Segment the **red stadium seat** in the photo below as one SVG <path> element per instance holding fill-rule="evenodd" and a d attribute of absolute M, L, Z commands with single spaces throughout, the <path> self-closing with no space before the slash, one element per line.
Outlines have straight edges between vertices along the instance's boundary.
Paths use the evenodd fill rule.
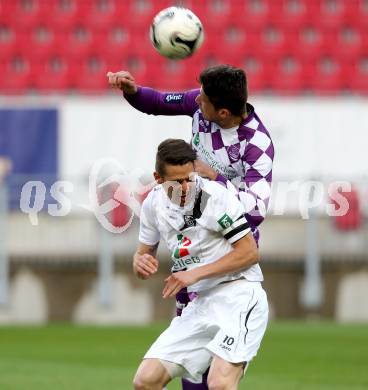
<path fill-rule="evenodd" d="M 44 20 L 48 17 L 47 7 L 47 3 L 40 0 L 17 0 L 11 1 L 4 1 L 1 6 L 2 10 L 2 15 L 4 15 L 11 24 L 19 28 L 28 28 L 39 22 L 40 20 Z"/>
<path fill-rule="evenodd" d="M 303 65 L 301 61 L 295 58 L 291 57 L 285 57 L 278 60 L 272 73 L 271 88 L 279 93 L 286 94 L 298 94 L 302 92 L 307 88 L 308 70 L 308 66 Z"/>
<path fill-rule="evenodd" d="M 327 54 L 328 43 L 330 39 L 329 34 L 322 31 L 315 25 L 306 25 L 294 34 L 291 40 L 292 48 L 291 52 L 298 58 L 302 61 L 308 61 L 315 60 Z"/>
<path fill-rule="evenodd" d="M 111 54 L 117 53 L 122 54 L 126 53 L 132 45 L 131 34 L 129 30 L 119 26 L 115 25 L 108 29 L 99 31 L 94 33 L 92 37 L 93 42 L 92 45 L 94 50 L 98 51 L 103 55 L 109 56 Z"/>
<path fill-rule="evenodd" d="M 84 16 L 85 10 L 85 6 L 86 2 L 79 1 L 73 0 L 49 0 L 44 4 L 48 4 L 48 14 L 47 21 L 50 25 L 54 26 L 55 30 L 62 31 L 68 31 L 76 24 L 78 20 Z"/>
<path fill-rule="evenodd" d="M 16 55 L 11 58 L 9 58 L 4 62 L 2 63 L 2 67 L 0 75 L 0 89 L 1 93 L 7 93 L 22 94 L 26 92 L 30 89 L 33 74 L 32 64 L 28 60 L 21 56 Z"/>
<path fill-rule="evenodd" d="M 0 51 L 1 55 L 0 60 L 8 57 L 13 55 L 17 49 L 17 41 L 20 34 L 18 30 L 11 27 L 9 24 L 3 23 L 0 20 Z"/>
<path fill-rule="evenodd" d="M 51 52 L 65 49 L 65 36 L 61 33 L 57 31 L 51 26 L 48 24 L 39 24 L 27 32 L 23 30 L 22 39 L 18 44 L 22 51 L 33 61 L 39 62 L 50 56 L 50 52 Z"/>
<path fill-rule="evenodd" d="M 127 25 L 132 31 L 137 32 L 146 31 L 148 35 L 149 28 L 156 13 L 161 10 L 156 2 L 152 0 L 132 0 L 128 2 L 126 7 L 125 20 L 128 24 Z"/>
<path fill-rule="evenodd" d="M 129 12 L 129 7 L 132 2 L 117 0 L 91 0 L 84 5 L 83 18 L 85 22 L 90 28 L 94 30 L 99 29 L 106 29 L 115 24 L 119 25 L 124 26 L 131 21 L 131 16 Z"/>
<path fill-rule="evenodd" d="M 360 94 L 368 95 L 368 52 L 366 52 L 365 56 L 355 60 L 353 64 L 350 69 L 350 71 L 348 74 L 349 83 L 349 87 L 350 91 L 359 93 Z"/>
<path fill-rule="evenodd" d="M 93 31 L 86 24 L 78 23 L 70 31 L 65 34 L 64 51 L 67 56 L 73 59 L 77 60 L 84 57 L 93 47 Z"/>
<path fill-rule="evenodd" d="M 273 64 L 267 61 L 263 61 L 263 58 L 257 57 L 247 56 L 242 62 L 241 66 L 245 71 L 247 76 L 249 92 L 250 94 L 263 92 L 271 88 L 271 81 L 274 70 Z"/>
<path fill-rule="evenodd" d="M 72 81 L 70 77 L 70 68 L 68 63 L 58 52 L 53 55 L 49 54 L 49 58 L 45 61 L 36 65 L 35 69 L 38 72 L 35 74 L 33 86 L 38 89 L 44 92 L 61 92 L 66 91 L 72 87 Z"/>
<path fill-rule="evenodd" d="M 106 74 L 110 70 L 105 58 L 101 57 L 100 53 L 96 52 L 90 52 L 80 62 L 73 64 L 74 68 L 72 72 L 74 78 L 73 82 L 73 86 L 78 90 L 82 92 L 89 93 L 99 92 L 107 90 L 108 86 Z"/>
<path fill-rule="evenodd" d="M 313 76 L 309 81 L 309 85 L 312 91 L 318 94 L 336 94 L 340 91 L 348 89 L 348 76 L 347 74 L 348 70 L 344 64 L 331 57 L 323 57 L 318 60 L 312 63 L 311 66 Z"/>
<path fill-rule="evenodd" d="M 338 58 L 343 61 L 347 59 L 352 61 L 356 58 L 358 58 L 363 48 L 363 41 L 367 41 L 366 40 L 365 32 L 359 30 L 353 26 L 343 25 L 338 30 L 333 32 L 331 39 L 329 43 L 329 50 L 332 55 Z"/>
<path fill-rule="evenodd" d="M 221 33 L 206 35 L 204 47 L 207 54 L 219 56 L 222 61 L 226 62 L 229 55 L 233 53 L 238 52 L 253 54 L 257 49 L 259 45 L 258 36 L 254 32 L 241 29 L 235 25 L 228 25 Z"/>
<path fill-rule="evenodd" d="M 197 60 L 175 61 L 165 60 L 165 61 L 158 63 L 154 66 L 154 70 L 153 74 L 155 81 L 155 86 L 162 90 L 171 91 L 180 91 L 194 88 L 199 86 L 197 79 L 200 72 L 200 65 Z"/>
<path fill-rule="evenodd" d="M 368 27 L 368 1 L 366 0 L 357 0 L 358 4 L 357 6 L 357 10 L 354 14 L 355 18 L 353 23 L 357 26 L 358 25 L 366 30 Z"/>
<path fill-rule="evenodd" d="M 264 60 L 269 61 L 273 61 L 281 57 L 289 54 L 291 49 L 290 46 L 290 42 L 287 38 L 284 31 L 281 29 L 271 25 L 265 27 L 265 29 L 261 31 L 258 37 L 259 46 L 256 54 L 262 56 Z"/>
<path fill-rule="evenodd" d="M 347 23 L 350 23 L 351 18 L 357 11 L 357 0 L 351 0 L 348 1 L 344 0 L 315 0 L 314 22 L 316 22 L 321 28 L 326 29 L 335 29 Z"/>
<path fill-rule="evenodd" d="M 271 1 L 267 0 L 248 0 L 246 1 L 242 1 L 238 3 L 233 3 L 231 14 L 231 21 L 244 26 L 247 30 L 251 29 L 259 30 L 263 28 L 268 24 L 273 23 L 273 15 L 279 11 L 279 7 L 278 2 Z"/>
<path fill-rule="evenodd" d="M 291 29 L 298 29 L 302 26 L 308 24 L 313 18 L 313 7 L 311 7 L 311 1 L 305 0 L 280 0 L 280 4 L 278 10 L 272 14 L 272 23 L 281 28 L 290 30 Z"/>
<path fill-rule="evenodd" d="M 157 79 L 158 75 L 156 72 L 158 68 L 158 64 L 162 63 L 165 59 L 159 55 L 150 56 L 144 57 L 140 56 L 139 52 L 135 54 L 132 50 L 128 57 L 124 57 L 122 60 L 123 67 L 118 67 L 118 69 L 127 69 L 131 72 L 138 84 L 145 85 L 153 87 L 158 87 Z"/>
<path fill-rule="evenodd" d="M 232 7 L 235 7 L 229 1 L 225 0 L 212 0 L 210 1 L 198 1 L 193 3 L 191 9 L 200 19 L 204 27 L 205 31 L 212 28 L 216 28 L 220 26 L 225 26 L 231 21 L 232 13 Z"/>

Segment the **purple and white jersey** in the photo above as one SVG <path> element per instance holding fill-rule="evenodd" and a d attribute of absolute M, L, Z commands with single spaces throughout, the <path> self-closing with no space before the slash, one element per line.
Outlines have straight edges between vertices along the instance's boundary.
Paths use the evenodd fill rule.
<path fill-rule="evenodd" d="M 133 95 L 124 94 L 128 102 L 139 111 L 149 114 L 158 115 L 188 115 L 193 118 L 192 127 L 192 146 L 197 152 L 198 158 L 210 165 L 218 174 L 216 180 L 227 186 L 229 180 L 237 188 L 240 200 L 244 206 L 249 223 L 257 240 L 259 236 L 257 227 L 264 220 L 267 211 L 271 189 L 274 148 L 269 133 L 255 112 L 254 107 L 247 103 L 247 117 L 239 126 L 229 129 L 223 129 L 215 123 L 205 120 L 195 100 L 199 93 L 199 89 L 178 93 L 162 93 L 147 87 L 139 87 L 137 93 Z"/>

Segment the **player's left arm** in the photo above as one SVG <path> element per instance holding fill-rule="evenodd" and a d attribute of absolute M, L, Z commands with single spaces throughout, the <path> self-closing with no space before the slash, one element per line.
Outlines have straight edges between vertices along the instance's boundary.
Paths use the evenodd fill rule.
<path fill-rule="evenodd" d="M 212 263 L 201 266 L 188 271 L 183 271 L 177 272 L 169 276 L 165 281 L 166 283 L 163 292 L 163 298 L 175 296 L 175 294 L 183 288 L 191 285 L 203 279 L 222 276 L 243 270 L 259 262 L 259 255 L 256 243 L 248 228 L 248 233 L 237 241 L 232 244 L 233 250 L 216 261 Z"/>

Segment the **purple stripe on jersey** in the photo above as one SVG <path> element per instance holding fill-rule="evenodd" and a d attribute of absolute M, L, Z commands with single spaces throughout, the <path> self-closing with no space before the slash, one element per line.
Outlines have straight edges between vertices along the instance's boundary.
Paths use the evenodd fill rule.
<path fill-rule="evenodd" d="M 248 188 L 253 184 L 254 184 L 265 177 L 262 176 L 261 178 L 259 178 L 259 171 L 251 167 L 247 170 L 247 174 L 243 181 L 244 181 Z M 256 197 L 256 194 L 252 194 L 255 195 Z"/>
<path fill-rule="evenodd" d="M 272 160 L 274 156 L 274 147 L 272 143 L 271 143 L 269 147 L 268 147 L 265 152 Z"/>
<path fill-rule="evenodd" d="M 266 181 L 271 184 L 272 182 L 272 169 L 265 177 Z"/>
<path fill-rule="evenodd" d="M 198 128 L 199 132 L 210 133 L 211 131 L 211 123 L 204 119 L 202 114 L 199 110 L 198 113 Z"/>
<path fill-rule="evenodd" d="M 219 174 L 218 174 L 215 180 L 217 182 L 225 186 L 226 187 L 227 187 L 227 183 L 228 179 L 225 177 Z"/>
<path fill-rule="evenodd" d="M 238 138 L 240 142 L 245 140 L 248 141 L 253 138 L 254 134 L 255 134 L 255 130 L 250 128 L 239 127 L 237 131 L 238 134 Z"/>
<path fill-rule="evenodd" d="M 244 161 L 251 166 L 252 166 L 252 163 L 256 162 L 265 152 L 256 146 L 257 145 L 249 144 L 252 146 L 247 148 L 246 152 L 243 156 L 243 161 Z"/>
<path fill-rule="evenodd" d="M 259 246 L 259 242 L 260 234 L 258 229 L 256 228 L 252 228 L 251 226 L 252 230 L 253 236 L 256 242 L 257 246 L 258 248 Z M 247 218 L 253 218 L 251 217 L 247 214 L 245 214 L 245 218 L 246 217 L 248 221 L 249 219 Z M 259 225 L 262 221 L 257 224 Z"/>
<path fill-rule="evenodd" d="M 217 150 L 222 148 L 224 145 L 220 132 L 216 132 L 211 134 L 212 140 L 212 142 L 213 150 Z"/>

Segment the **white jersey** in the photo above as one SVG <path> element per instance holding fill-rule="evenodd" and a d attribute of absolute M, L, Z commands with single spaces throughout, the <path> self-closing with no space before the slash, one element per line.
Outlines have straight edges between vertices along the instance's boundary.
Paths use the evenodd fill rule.
<path fill-rule="evenodd" d="M 213 262 L 232 251 L 232 244 L 250 232 L 250 227 L 244 216 L 245 211 L 243 206 L 237 197 L 235 188 L 231 191 L 220 184 L 197 176 L 196 181 L 196 197 L 192 203 L 183 207 L 179 207 L 169 200 L 162 185 L 155 187 L 149 194 L 143 203 L 141 213 L 139 242 L 148 245 L 155 245 L 163 238 L 171 254 L 173 272 L 193 269 Z M 264 280 L 260 267 L 256 264 L 242 271 L 202 280 L 188 287 L 188 291 L 199 292 L 213 287 L 222 282 L 244 278 L 250 281 L 259 282 Z"/>

